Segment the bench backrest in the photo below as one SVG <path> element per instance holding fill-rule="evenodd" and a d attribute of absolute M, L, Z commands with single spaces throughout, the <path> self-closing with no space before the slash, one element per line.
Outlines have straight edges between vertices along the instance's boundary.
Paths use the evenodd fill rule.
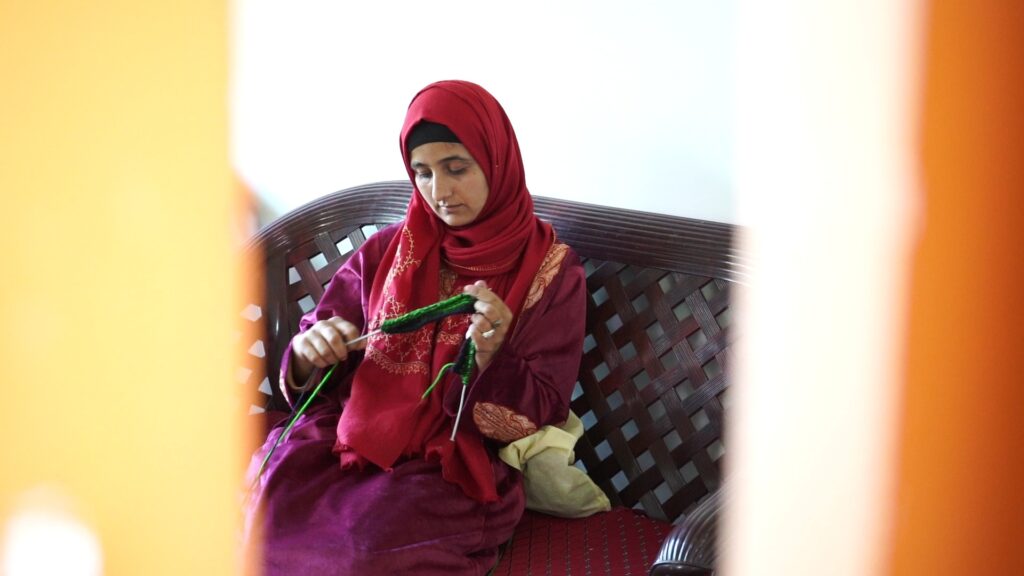
<path fill-rule="evenodd" d="M 728 406 L 729 350 L 733 335 L 729 305 L 730 284 L 745 277 L 743 257 L 732 247 L 733 228 L 729 225 L 537 197 L 533 198 L 538 216 L 552 223 L 559 239 L 573 247 L 584 261 L 588 287 L 587 331 L 572 409 L 584 422 L 585 434 L 576 447 L 578 462 L 608 495 L 613 504 L 641 508 L 651 517 L 674 521 L 721 483 L 723 413 Z M 249 321 L 261 323 L 263 338 L 249 346 L 251 364 L 242 372 L 244 382 L 265 394 L 266 406 L 253 406 L 251 412 L 286 408 L 275 385 L 281 353 L 296 330 L 300 316 L 314 306 L 338 267 L 377 229 L 403 218 L 411 191 L 409 182 L 384 182 L 341 191 L 314 201 L 276 220 L 253 239 L 251 248 L 260 252 L 265 274 L 263 302 L 250 305 L 242 314 Z"/>

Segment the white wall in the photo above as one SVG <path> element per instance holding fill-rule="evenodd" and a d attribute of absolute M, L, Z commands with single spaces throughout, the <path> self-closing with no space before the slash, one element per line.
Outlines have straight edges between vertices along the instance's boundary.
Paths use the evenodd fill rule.
<path fill-rule="evenodd" d="M 271 217 L 338 189 L 374 181 L 406 178 L 398 148 L 398 135 L 408 102 L 419 89 L 434 80 L 454 78 L 477 81 L 501 101 L 518 132 L 531 193 L 541 195 L 712 220 L 733 221 L 732 133 L 734 1 L 681 0 L 618 2 L 551 1 L 493 2 L 356 2 L 237 0 L 233 99 L 233 162 L 246 183 L 255 190 Z"/>

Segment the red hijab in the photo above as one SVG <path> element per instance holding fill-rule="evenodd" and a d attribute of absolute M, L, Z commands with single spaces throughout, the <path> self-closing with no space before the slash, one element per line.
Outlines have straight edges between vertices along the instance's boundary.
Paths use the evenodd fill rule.
<path fill-rule="evenodd" d="M 460 286 L 483 278 L 515 314 L 508 333 L 514 342 L 514 328 L 532 282 L 555 238 L 551 227 L 535 216 L 515 133 L 501 105 L 481 87 L 465 81 L 442 81 L 427 86 L 411 101 L 399 139 L 403 157 L 414 190 L 401 231 L 391 240 L 373 280 L 369 301 L 369 329 L 374 329 L 384 320 L 436 302 L 452 287 L 442 285 L 442 268 L 457 274 L 454 292 L 461 292 Z M 441 460 L 444 478 L 461 486 L 466 495 L 485 502 L 498 499 L 489 458 L 481 437 L 473 428 L 468 408 L 454 442 L 449 441 L 453 418 L 444 411 L 441 391 L 435 391 L 424 402 L 419 399 L 441 367 L 454 359 L 468 326 L 469 315 L 450 318 L 410 334 L 371 336 L 365 356 L 354 377 L 351 394 L 339 422 L 336 450 L 344 466 L 364 466 L 367 461 L 387 470 L 402 456 Z M 411 130 L 422 120 L 445 125 L 454 133 L 484 171 L 490 189 L 486 203 L 476 219 L 468 225 L 452 229 L 439 219 L 417 191 L 406 142 Z M 448 386 L 459 385 L 454 377 L 446 380 Z"/>

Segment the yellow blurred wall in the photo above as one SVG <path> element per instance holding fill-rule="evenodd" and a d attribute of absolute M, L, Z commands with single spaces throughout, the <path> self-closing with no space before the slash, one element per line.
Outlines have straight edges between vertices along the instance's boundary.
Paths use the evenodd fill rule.
<path fill-rule="evenodd" d="M 234 211 L 237 204 L 227 155 L 227 5 L 219 1 L 146 1 L 39 2 L 0 0 L 0 356 L 3 414 L 0 421 L 0 529 L 29 493 L 42 486 L 67 497 L 75 513 L 100 538 L 105 574 L 237 574 L 235 548 L 242 437 L 238 392 L 232 385 L 237 310 Z"/>

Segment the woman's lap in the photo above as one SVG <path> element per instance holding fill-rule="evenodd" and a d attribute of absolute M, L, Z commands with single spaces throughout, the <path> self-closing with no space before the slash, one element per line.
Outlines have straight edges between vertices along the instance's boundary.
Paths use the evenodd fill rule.
<path fill-rule="evenodd" d="M 440 574 L 483 574 L 496 562 L 498 545 L 510 538 L 523 509 L 524 501 L 520 482 L 501 482 L 514 472 L 497 462 L 495 471 L 499 486 L 507 486 L 499 503 L 483 504 L 464 496 L 459 487 L 442 479 L 439 464 L 416 459 L 399 462 L 390 473 L 369 465 L 365 471 L 341 470 L 336 456 L 332 452 L 338 410 L 326 402 L 315 407 L 295 425 L 287 442 L 281 443 L 268 465 L 262 482 L 254 492 L 256 500 L 247 522 L 252 521 L 255 504 L 260 507 L 266 574 L 389 574 L 393 573 Z M 252 461 L 255 468 L 281 429 L 276 429 Z"/>

